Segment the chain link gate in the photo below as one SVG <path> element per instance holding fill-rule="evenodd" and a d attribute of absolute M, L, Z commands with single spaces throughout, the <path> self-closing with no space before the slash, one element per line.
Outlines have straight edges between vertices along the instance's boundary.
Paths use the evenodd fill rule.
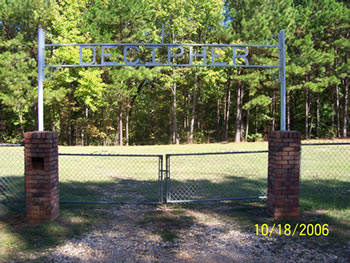
<path fill-rule="evenodd" d="M 150 204 L 230 200 L 255 199 L 266 199 L 267 161 L 267 151 L 247 151 L 241 152 L 193 153 L 171 154 L 165 154 L 166 164 L 163 170 L 163 155 L 108 154 L 91 154 L 59 153 L 60 175 L 60 199 L 62 203 L 116 204 L 120 203 L 133 204 Z"/>
<path fill-rule="evenodd" d="M 163 155 L 119 154 L 89 154 L 67 153 L 59 153 L 59 166 L 60 197 L 61 203 L 81 203 L 104 204 L 157 204 L 162 203 L 163 189 L 163 174 L 162 170 L 163 164 Z"/>
<path fill-rule="evenodd" d="M 221 152 L 209 153 L 198 153 L 166 154 L 165 198 L 165 202 L 170 203 L 201 202 L 206 201 L 236 200 L 253 199 L 266 199 L 267 167 L 268 150 L 262 151 Z"/>

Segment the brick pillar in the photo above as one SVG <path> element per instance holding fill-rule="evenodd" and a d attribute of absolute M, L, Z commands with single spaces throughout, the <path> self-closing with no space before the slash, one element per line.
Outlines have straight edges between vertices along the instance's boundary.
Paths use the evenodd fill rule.
<path fill-rule="evenodd" d="M 28 220 L 33 223 L 41 223 L 45 221 L 51 221 L 55 219 L 59 216 L 59 197 L 58 174 L 58 134 L 55 132 L 48 132 L 29 132 L 25 133 L 25 178 L 26 200 L 26 215 Z"/>
<path fill-rule="evenodd" d="M 299 187 L 300 165 L 300 154 L 301 136 L 300 132 L 294 131 L 273 131 L 269 133 L 269 144 L 268 167 L 268 185 L 267 208 L 268 214 L 276 219 L 291 219 L 299 217 Z"/>

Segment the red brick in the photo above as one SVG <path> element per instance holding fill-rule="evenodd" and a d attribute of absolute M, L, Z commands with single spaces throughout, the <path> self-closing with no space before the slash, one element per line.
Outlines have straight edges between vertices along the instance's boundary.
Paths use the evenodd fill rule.
<path fill-rule="evenodd" d="M 283 157 L 283 160 L 280 160 L 275 162 L 276 164 L 287 165 L 288 163 L 288 161 L 286 160 L 284 160 L 284 158 L 288 156 L 285 156 Z"/>
<path fill-rule="evenodd" d="M 296 151 L 295 147 L 285 147 L 284 146 L 283 151 L 288 152 L 295 152 Z"/>
<path fill-rule="evenodd" d="M 38 147 L 41 148 L 48 148 L 46 149 L 52 148 L 52 145 L 48 144 L 39 144 Z"/>
<path fill-rule="evenodd" d="M 288 169 L 288 173 L 291 174 L 295 174 L 299 175 L 300 171 L 300 169 Z"/>
<path fill-rule="evenodd" d="M 270 154 L 273 156 L 281 156 L 290 155 L 290 153 L 281 151 L 280 152 L 276 152 Z"/>
<path fill-rule="evenodd" d="M 268 191 L 267 209 L 269 214 L 275 218 L 295 218 L 298 216 L 299 206 L 299 185 L 300 163 L 300 133 L 293 131 L 274 131 L 269 134 L 269 140 L 268 185 Z"/>
<path fill-rule="evenodd" d="M 300 156 L 300 152 L 288 152 L 287 155 L 296 156 Z"/>
<path fill-rule="evenodd" d="M 33 137 L 32 142 L 32 144 L 42 144 L 43 143 L 42 140 L 38 139 L 37 137 Z"/>
<path fill-rule="evenodd" d="M 25 139 L 31 139 L 32 137 L 32 133 L 30 132 L 25 132 L 24 135 Z"/>
<path fill-rule="evenodd" d="M 49 139 L 53 138 L 53 133 L 46 133 L 45 136 L 46 134 L 45 138 Z"/>
<path fill-rule="evenodd" d="M 285 160 L 294 160 L 294 156 L 288 155 L 282 157 L 284 161 Z"/>
<path fill-rule="evenodd" d="M 59 213 L 58 172 L 58 158 L 57 133 L 47 132 L 34 132 L 26 135 L 25 147 L 26 173 L 26 197 L 27 217 L 30 222 L 43 222 L 49 220 L 53 220 L 58 217 Z M 43 169 L 33 169 L 31 157 L 40 157 L 44 158 Z"/>

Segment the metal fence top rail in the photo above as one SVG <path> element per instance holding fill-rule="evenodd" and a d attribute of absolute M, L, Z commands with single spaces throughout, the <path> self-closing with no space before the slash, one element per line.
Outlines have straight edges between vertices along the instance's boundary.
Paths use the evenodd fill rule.
<path fill-rule="evenodd" d="M 268 150 L 259 150 L 257 151 L 243 151 L 225 152 L 210 152 L 192 153 L 174 153 L 166 154 L 166 157 L 171 156 L 185 156 L 194 155 L 192 156 L 199 155 L 221 155 L 238 154 L 246 154 L 263 153 L 268 153 Z"/>
<path fill-rule="evenodd" d="M 342 145 L 350 145 L 350 142 L 333 142 L 335 143 L 329 142 L 331 143 L 302 143 L 301 146 L 327 146 Z"/>
<path fill-rule="evenodd" d="M 153 64 L 155 65 L 147 64 L 138 64 L 134 65 L 128 64 L 120 64 L 114 63 L 116 64 L 109 64 L 113 66 L 126 67 L 133 67 L 135 66 L 140 67 L 147 66 L 168 67 L 190 67 L 188 66 L 195 67 L 233 67 L 254 68 L 279 68 L 279 66 L 277 65 L 246 65 L 242 64 L 238 65 L 232 64 L 221 65 L 215 64 Z M 54 68 L 58 67 L 69 68 L 79 67 L 83 65 L 81 64 L 74 64 L 70 65 L 66 64 L 56 64 L 52 65 L 45 65 L 46 68 Z M 105 64 L 85 64 L 82 66 L 87 67 L 105 67 L 109 65 Z M 109 62 L 112 63 L 114 62 Z"/>
<path fill-rule="evenodd" d="M 83 156 L 104 157 L 153 157 L 157 157 L 161 158 L 164 156 L 161 154 L 107 154 L 85 153 L 87 154 L 81 153 L 59 153 L 60 156 Z M 268 150 L 259 150 L 257 151 L 244 151 L 224 152 L 208 152 L 180 153 L 171 153 L 165 154 L 166 157 L 171 156 L 185 156 L 206 155 L 219 155 L 240 154 L 247 154 L 264 153 L 268 153 Z"/>
<path fill-rule="evenodd" d="M 254 196 L 252 197 L 241 197 L 223 198 L 212 198 L 200 199 L 182 200 L 167 200 L 168 203 L 194 203 L 207 202 L 224 201 L 243 200 L 254 200 L 256 199 L 265 200 L 268 198 L 265 196 Z"/>
<path fill-rule="evenodd" d="M 61 204 L 94 204 L 111 205 L 115 204 L 126 205 L 141 205 L 139 204 L 148 205 L 157 205 L 161 204 L 161 202 L 151 201 L 60 201 Z"/>
<path fill-rule="evenodd" d="M 45 47 L 57 47 L 78 46 L 85 47 L 104 46 L 108 47 L 127 46 L 152 46 L 156 47 L 167 46 L 175 47 L 184 46 L 196 46 L 203 47 L 201 46 L 214 47 L 269 47 L 267 48 L 274 47 L 279 47 L 279 45 L 261 44 L 219 44 L 197 43 L 124 43 L 120 42 L 122 43 L 78 43 L 56 44 L 45 44 Z"/>
<path fill-rule="evenodd" d="M 80 153 L 60 153 L 57 155 L 62 156 L 86 156 L 103 157 L 118 157 L 116 156 L 123 157 L 157 157 L 161 158 L 163 155 L 151 154 L 100 154 L 92 153 L 88 154 Z"/>
<path fill-rule="evenodd" d="M 0 143 L 0 147 L 16 147 L 23 146 L 25 145 L 19 144 L 12 144 Z"/>

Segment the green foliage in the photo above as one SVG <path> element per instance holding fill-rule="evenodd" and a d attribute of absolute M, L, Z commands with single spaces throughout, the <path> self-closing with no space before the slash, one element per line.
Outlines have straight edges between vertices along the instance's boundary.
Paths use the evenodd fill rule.
<path fill-rule="evenodd" d="M 217 1 L 213 0 L 126 0 L 61 0 L 35 0 L 13 1 L 0 1 L 0 141 L 20 140 L 23 132 L 35 129 L 36 124 L 37 74 L 36 64 L 37 50 L 37 27 L 43 27 L 46 31 L 46 43 L 111 43 L 128 42 L 161 43 L 161 24 L 165 27 L 165 43 L 239 43 L 260 44 L 266 42 L 277 45 L 276 36 L 281 29 L 286 29 L 287 61 L 287 86 L 289 98 L 290 129 L 301 130 L 306 137 L 337 137 L 348 125 L 348 91 L 350 67 L 348 61 L 350 50 L 350 6 L 343 1 L 329 0 L 314 1 L 278 0 Z M 232 140 L 238 126 L 247 131 L 249 140 L 256 140 L 258 133 L 264 137 L 269 130 L 279 128 L 279 86 L 277 70 L 253 70 L 241 68 L 114 68 L 113 67 L 46 70 L 46 79 L 44 85 L 45 129 L 59 131 L 61 144 L 116 144 L 118 136 L 132 144 L 166 144 L 172 142 L 175 128 L 181 142 L 187 142 L 192 134 L 194 142 L 204 142 L 218 140 Z M 79 64 L 79 47 L 74 47 L 46 49 L 46 62 L 52 64 Z M 278 49 L 249 48 L 249 64 L 278 64 Z M 232 49 L 217 49 L 216 53 L 222 56 L 215 61 L 232 63 Z M 83 53 L 83 61 L 92 61 L 92 51 L 86 48 Z M 113 60 L 123 59 L 122 51 L 110 50 Z M 183 56 L 176 59 L 176 63 L 189 63 L 188 49 Z M 151 61 L 151 54 L 144 49 L 140 58 L 143 61 Z M 242 104 L 236 98 L 242 88 Z M 156 52 L 165 57 L 167 51 L 161 49 Z M 198 57 L 194 63 L 204 63 Z M 237 59 L 237 63 L 245 63 L 244 59 Z M 95 60 L 101 59 L 99 51 Z M 207 62 L 211 59 L 208 51 Z M 236 122 L 240 113 L 242 118 Z M 224 136 L 226 129 L 228 138 Z"/>
<path fill-rule="evenodd" d="M 261 133 L 256 133 L 254 134 L 249 134 L 248 137 L 248 142 L 252 142 L 261 141 L 263 140 L 263 137 Z"/>

